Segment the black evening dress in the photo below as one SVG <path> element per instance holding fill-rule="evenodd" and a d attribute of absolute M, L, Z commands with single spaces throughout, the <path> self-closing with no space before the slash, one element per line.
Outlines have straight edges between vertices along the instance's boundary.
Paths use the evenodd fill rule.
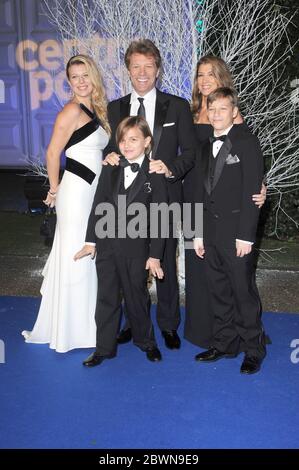
<path fill-rule="evenodd" d="M 193 249 L 185 249 L 185 316 L 184 335 L 185 339 L 198 346 L 205 348 L 209 348 L 212 337 L 212 330 L 213 316 L 211 308 L 207 281 L 205 274 L 205 260 L 198 257 Z M 193 197 L 193 190 L 196 186 L 195 175 L 194 169 L 191 169 L 185 177 L 184 182 L 184 202 L 191 202 Z M 213 135 L 213 129 L 211 125 L 207 124 L 194 124 L 198 146 L 202 145 L 209 137 Z"/>

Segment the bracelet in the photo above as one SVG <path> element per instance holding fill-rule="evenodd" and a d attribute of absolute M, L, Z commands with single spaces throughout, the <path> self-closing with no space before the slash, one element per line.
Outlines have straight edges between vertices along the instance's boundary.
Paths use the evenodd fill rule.
<path fill-rule="evenodd" d="M 55 197 L 56 196 L 56 192 L 51 192 L 49 189 L 48 193 L 50 196 Z"/>

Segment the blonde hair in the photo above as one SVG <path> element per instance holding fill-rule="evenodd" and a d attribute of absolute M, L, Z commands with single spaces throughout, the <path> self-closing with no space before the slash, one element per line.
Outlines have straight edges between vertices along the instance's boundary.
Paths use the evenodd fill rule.
<path fill-rule="evenodd" d="M 99 71 L 95 63 L 91 58 L 87 56 L 82 54 L 78 54 L 70 58 L 66 66 L 66 74 L 68 79 L 70 79 L 69 70 L 72 65 L 76 65 L 83 64 L 85 65 L 93 87 L 91 98 L 91 102 L 96 115 L 100 119 L 103 126 L 109 135 L 111 134 L 111 131 L 107 116 L 107 102 L 101 76 Z"/>
<path fill-rule="evenodd" d="M 118 147 L 121 141 L 126 133 L 131 129 L 137 127 L 142 133 L 144 138 L 150 137 L 151 141 L 145 150 L 145 155 L 149 155 L 151 151 L 153 144 L 153 137 L 147 122 L 144 118 L 137 116 L 131 116 L 122 120 L 118 126 L 116 130 L 116 142 Z"/>
<path fill-rule="evenodd" d="M 198 77 L 198 70 L 201 65 L 206 64 L 210 64 L 212 67 L 212 71 L 214 76 L 218 83 L 218 87 L 223 87 L 227 88 L 234 89 L 233 79 L 228 67 L 224 60 L 218 57 L 210 55 L 206 55 L 200 59 L 197 63 L 196 67 L 196 71 L 193 82 L 191 109 L 193 116 L 194 121 L 196 121 L 199 112 L 202 104 L 202 96 L 198 89 L 197 79 Z"/>

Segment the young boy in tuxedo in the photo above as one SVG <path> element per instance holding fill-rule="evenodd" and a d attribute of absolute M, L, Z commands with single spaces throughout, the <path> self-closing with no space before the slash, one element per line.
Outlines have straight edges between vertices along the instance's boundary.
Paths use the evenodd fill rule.
<path fill-rule="evenodd" d="M 87 255 L 94 256 L 96 248 L 97 255 L 96 262 L 99 285 L 95 317 L 97 329 L 96 351 L 82 363 L 86 366 L 91 367 L 101 364 L 103 360 L 116 356 L 117 336 L 120 321 L 122 293 L 124 298 L 132 330 L 134 344 L 146 353 L 147 359 L 154 362 L 160 361 L 162 357 L 155 340 L 153 327 L 150 316 L 150 299 L 147 287 L 147 269 L 158 279 L 164 278 L 160 262 L 163 256 L 165 240 L 159 230 L 152 236 L 150 214 L 153 203 L 168 203 L 165 179 L 162 175 L 149 173 L 149 155 L 152 143 L 152 136 L 148 125 L 144 118 L 135 116 L 124 119 L 117 128 L 116 139 L 122 157 L 119 166 L 103 166 L 89 219 L 86 237 L 86 243 L 82 250 L 76 254 L 75 260 Z M 133 232 L 136 203 L 143 209 L 143 227 L 137 237 Z M 115 229 L 114 233 L 109 233 L 103 229 L 110 225 Z M 112 208 L 109 219 L 108 212 Z"/>
<path fill-rule="evenodd" d="M 194 248 L 198 256 L 205 259 L 205 265 L 214 314 L 213 325 L 213 340 L 209 350 L 198 354 L 195 358 L 198 362 L 211 362 L 226 357 L 235 357 L 241 349 L 245 354 L 240 373 L 251 374 L 258 371 L 266 354 L 264 329 L 261 320 L 261 304 L 255 280 L 252 249 L 255 241 L 259 210 L 252 200 L 251 195 L 258 192 L 261 186 L 263 175 L 263 159 L 258 139 L 242 126 L 233 125 L 233 120 L 238 111 L 238 99 L 235 91 L 228 88 L 220 88 L 210 94 L 207 101 L 209 120 L 214 129 L 214 135 L 202 148 L 202 152 L 197 164 L 198 168 L 198 178 L 202 180 L 201 190 L 195 196 L 195 201 L 204 203 L 203 238 L 194 239 Z"/>

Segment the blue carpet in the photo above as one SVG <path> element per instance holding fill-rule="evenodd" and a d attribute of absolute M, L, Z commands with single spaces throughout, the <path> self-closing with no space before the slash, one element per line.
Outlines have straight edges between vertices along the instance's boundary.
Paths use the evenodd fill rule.
<path fill-rule="evenodd" d="M 198 349 L 184 340 L 180 351 L 167 350 L 158 330 L 156 335 L 163 355 L 162 363 L 151 363 L 145 359 L 145 355 L 130 343 L 119 347 L 117 359 L 104 362 L 101 366 L 91 369 L 84 368 L 80 363 L 92 350 L 75 350 L 66 354 L 60 354 L 49 349 L 47 345 L 26 344 L 21 335 L 22 329 L 29 329 L 34 323 L 40 299 L 16 297 L 0 297 L 0 338 L 5 342 L 5 363 L 0 364 L 0 422 L 1 448 L 122 449 L 164 448 L 168 449 L 239 448 L 298 448 L 299 408 L 298 392 L 299 388 L 299 365 L 291 362 L 290 357 L 293 350 L 290 346 L 292 340 L 299 337 L 299 314 L 264 314 L 264 321 L 267 332 L 273 341 L 260 373 L 250 376 L 243 376 L 238 372 L 243 357 L 222 361 L 212 364 L 197 364 L 193 358 Z"/>

